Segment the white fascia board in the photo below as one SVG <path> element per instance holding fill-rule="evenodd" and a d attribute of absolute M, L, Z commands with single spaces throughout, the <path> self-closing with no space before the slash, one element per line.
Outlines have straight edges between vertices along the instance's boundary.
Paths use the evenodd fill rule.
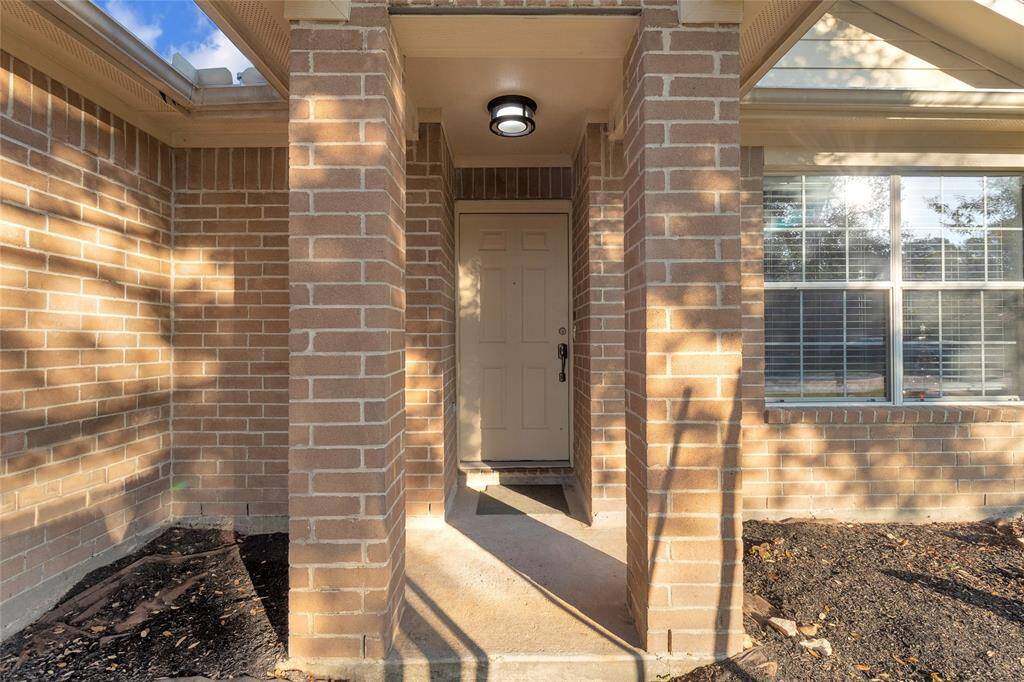
<path fill-rule="evenodd" d="M 995 172 L 1014 172 L 1024 169 L 1024 153 L 1019 151 L 972 153 L 962 153 L 946 151 L 930 152 L 925 151 L 907 152 L 861 151 L 830 151 L 785 147 L 765 147 L 764 162 L 765 171 L 770 173 L 822 171 L 828 169 L 837 169 L 847 171 L 887 170 L 895 168 L 914 169 L 919 171 L 930 170 L 966 169 Z"/>
<path fill-rule="evenodd" d="M 743 18 L 744 9 L 742 0 L 678 0 L 679 24 L 707 23 L 740 24 Z"/>
<path fill-rule="evenodd" d="M 744 114 L 760 117 L 814 113 L 848 116 L 854 111 L 859 115 L 887 115 L 896 113 L 925 118 L 968 115 L 974 118 L 1024 120 L 1024 90 L 932 91 L 802 88 L 755 88 L 742 99 L 741 106 Z"/>

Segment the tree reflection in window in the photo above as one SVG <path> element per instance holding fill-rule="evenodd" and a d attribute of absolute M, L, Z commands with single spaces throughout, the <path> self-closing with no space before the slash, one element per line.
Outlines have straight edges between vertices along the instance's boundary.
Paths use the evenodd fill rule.
<path fill-rule="evenodd" d="M 765 178 L 764 202 L 765 222 L 765 276 L 767 281 L 863 281 L 889 279 L 890 237 L 890 193 L 888 177 L 870 176 L 795 176 Z"/>
<path fill-rule="evenodd" d="M 931 176 L 927 177 L 903 177 L 901 184 L 903 263 L 903 275 L 909 281 L 1016 281 L 1021 279 L 1024 262 L 1022 245 L 1021 177 L 1017 176 Z"/>

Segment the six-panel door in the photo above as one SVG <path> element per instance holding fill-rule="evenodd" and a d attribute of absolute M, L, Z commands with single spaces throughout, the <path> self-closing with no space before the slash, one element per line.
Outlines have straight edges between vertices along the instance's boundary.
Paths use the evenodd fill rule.
<path fill-rule="evenodd" d="M 568 361 L 565 382 L 559 381 L 558 343 L 569 344 L 568 281 L 568 222 L 565 214 L 462 214 L 460 222 L 459 269 L 459 389 L 460 459 L 470 461 L 569 460 L 569 398 Z"/>

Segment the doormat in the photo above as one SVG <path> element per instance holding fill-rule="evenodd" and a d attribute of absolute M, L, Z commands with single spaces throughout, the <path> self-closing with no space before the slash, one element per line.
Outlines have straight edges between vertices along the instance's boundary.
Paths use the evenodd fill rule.
<path fill-rule="evenodd" d="M 559 485 L 493 485 L 479 492 L 476 515 L 549 514 L 560 513 L 568 515 L 569 510 L 563 487 Z"/>

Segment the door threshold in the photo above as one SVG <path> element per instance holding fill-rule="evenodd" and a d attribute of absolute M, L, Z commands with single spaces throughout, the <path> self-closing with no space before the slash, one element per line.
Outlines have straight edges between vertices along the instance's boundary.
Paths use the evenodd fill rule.
<path fill-rule="evenodd" d="M 488 462 L 484 461 L 460 462 L 459 466 L 460 470 L 459 475 L 466 487 L 476 490 L 484 490 L 488 485 L 515 484 L 570 484 L 574 478 L 571 465 L 568 460 L 558 461 L 523 461 L 502 461 Z"/>
<path fill-rule="evenodd" d="M 459 461 L 459 469 L 465 471 L 484 471 L 518 469 L 571 469 L 571 464 L 569 460 L 503 460 L 501 461 Z"/>

